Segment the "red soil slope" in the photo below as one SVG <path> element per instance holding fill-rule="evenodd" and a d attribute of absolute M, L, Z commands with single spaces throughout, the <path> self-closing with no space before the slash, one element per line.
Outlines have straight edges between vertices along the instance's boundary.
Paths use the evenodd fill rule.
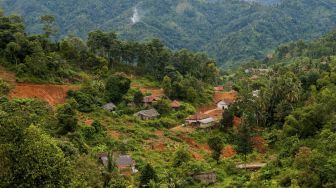
<path fill-rule="evenodd" d="M 79 88 L 77 86 L 63 85 L 38 84 L 17 84 L 10 94 L 10 98 L 33 98 L 45 100 L 51 105 L 55 105 L 60 104 L 65 102 L 66 96 L 67 91 L 72 90 L 70 89 L 75 90 Z"/>

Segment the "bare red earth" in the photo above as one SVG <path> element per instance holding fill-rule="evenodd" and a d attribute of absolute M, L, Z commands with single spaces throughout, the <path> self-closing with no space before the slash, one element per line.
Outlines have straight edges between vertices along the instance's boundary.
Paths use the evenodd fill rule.
<path fill-rule="evenodd" d="M 266 151 L 266 141 L 260 136 L 255 136 L 251 138 L 251 142 L 252 142 L 254 147 L 255 147 L 257 151 L 261 153 L 265 153 Z"/>
<path fill-rule="evenodd" d="M 192 152 L 192 156 L 194 159 L 200 161 L 198 160 L 203 160 L 203 156 L 202 155 L 198 153 Z"/>
<path fill-rule="evenodd" d="M 84 123 L 85 125 L 90 126 L 92 125 L 93 121 L 93 120 L 88 119 L 90 120 L 85 120 Z"/>
<path fill-rule="evenodd" d="M 228 158 L 232 157 L 236 155 L 236 152 L 234 148 L 230 145 L 229 145 L 225 147 L 222 153 L 222 155 L 224 158 Z"/>
<path fill-rule="evenodd" d="M 241 123 L 241 119 L 240 118 L 235 116 L 233 122 L 233 126 L 238 129 Z"/>
<path fill-rule="evenodd" d="M 40 84 L 17 84 L 10 94 L 10 98 L 32 98 L 41 99 L 46 101 L 51 105 L 55 105 L 60 104 L 65 102 L 66 97 L 66 93 L 70 90 L 76 90 L 80 87 L 76 86 L 66 85 L 60 85 Z"/>

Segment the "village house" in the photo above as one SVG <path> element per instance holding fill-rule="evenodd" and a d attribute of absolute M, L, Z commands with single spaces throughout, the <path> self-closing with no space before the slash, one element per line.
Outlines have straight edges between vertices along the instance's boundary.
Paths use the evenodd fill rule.
<path fill-rule="evenodd" d="M 208 128 L 214 126 L 215 122 L 214 118 L 206 114 L 201 113 L 197 113 L 197 114 L 190 116 L 187 118 L 186 119 L 186 124 L 196 126 L 200 128 Z"/>
<path fill-rule="evenodd" d="M 143 110 L 134 114 L 134 116 L 136 116 L 143 120 L 148 120 L 157 118 L 157 117 L 161 115 L 153 108 L 154 109 L 144 110 Z"/>
<path fill-rule="evenodd" d="M 98 154 L 98 157 L 100 161 L 101 161 L 103 165 L 107 167 L 108 165 L 108 153 L 106 152 L 104 153 L 102 153 Z"/>
<path fill-rule="evenodd" d="M 114 160 L 115 164 L 119 171 L 121 175 L 129 176 L 133 174 L 138 172 L 138 171 L 135 166 L 136 166 L 136 164 L 134 160 L 128 155 L 116 155 L 114 154 L 112 158 Z M 104 166 L 107 167 L 108 165 L 108 153 L 105 152 L 98 155 L 99 158 Z"/>
<path fill-rule="evenodd" d="M 211 184 L 216 183 L 217 179 L 216 174 L 215 172 L 205 172 L 201 173 L 198 173 L 193 175 L 193 178 L 196 180 L 201 182 L 205 184 Z"/>
<path fill-rule="evenodd" d="M 255 171 L 260 169 L 266 166 L 268 164 L 264 163 L 253 163 L 249 164 L 241 164 L 236 166 L 236 168 L 241 169 Z"/>
<path fill-rule="evenodd" d="M 134 160 L 128 155 L 119 155 L 116 159 L 116 165 L 120 173 L 127 176 L 138 172 L 138 171 L 135 166 L 136 164 Z"/>
<path fill-rule="evenodd" d="M 116 110 L 116 105 L 114 103 L 110 102 L 111 103 L 108 103 L 102 106 L 102 108 L 106 110 L 106 111 L 110 111 L 111 112 Z"/>
<path fill-rule="evenodd" d="M 175 100 L 171 102 L 170 107 L 174 109 L 179 109 L 181 107 L 181 103 L 179 101 Z"/>
<path fill-rule="evenodd" d="M 143 97 L 143 103 L 146 105 L 150 105 L 154 103 L 155 102 L 159 101 L 160 99 L 160 97 L 151 95 L 152 96 L 147 96 Z"/>
<path fill-rule="evenodd" d="M 226 99 L 222 99 L 224 100 L 220 100 L 216 102 L 217 108 L 223 110 L 228 109 L 234 102 L 234 101 Z"/>

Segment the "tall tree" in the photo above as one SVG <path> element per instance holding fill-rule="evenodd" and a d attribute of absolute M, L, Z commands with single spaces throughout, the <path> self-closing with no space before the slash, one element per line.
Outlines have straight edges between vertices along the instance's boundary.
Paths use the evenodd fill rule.
<path fill-rule="evenodd" d="M 246 117 L 245 115 L 242 119 L 242 122 L 240 126 L 239 125 L 238 133 L 236 136 L 236 145 L 238 146 L 237 150 L 238 152 L 243 154 L 244 155 L 244 159 L 246 162 L 246 157 L 248 153 L 252 151 L 252 144 L 251 140 L 252 134 L 252 130 Z"/>
<path fill-rule="evenodd" d="M 225 110 L 222 115 L 222 119 L 220 123 L 220 128 L 223 132 L 224 131 L 228 129 L 233 126 L 233 123 L 234 117 L 233 113 L 231 109 L 227 109 L 229 110 Z"/>
<path fill-rule="evenodd" d="M 141 172 L 140 178 L 140 182 L 139 187 L 142 188 L 149 188 L 150 186 L 150 182 L 152 181 L 157 182 L 158 180 L 158 176 L 157 176 L 155 171 L 151 165 L 149 164 L 147 164 L 143 169 Z"/>
<path fill-rule="evenodd" d="M 124 94 L 126 94 L 130 87 L 130 85 L 131 81 L 126 77 L 126 75 L 119 74 L 115 74 L 115 75 L 110 76 L 107 80 L 105 88 L 106 88 L 106 92 L 107 98 L 109 101 L 115 102 L 119 102 L 121 101 Z"/>
<path fill-rule="evenodd" d="M 51 35 L 52 35 L 56 34 L 58 30 L 57 29 L 55 25 L 56 18 L 52 15 L 44 15 L 40 17 L 41 21 L 44 25 L 43 29 L 44 33 L 48 39 Z"/>
<path fill-rule="evenodd" d="M 222 139 L 218 136 L 214 136 L 216 137 L 212 137 L 208 139 L 208 144 L 210 148 L 211 148 L 213 152 L 212 151 L 212 156 L 217 162 L 218 163 L 220 159 L 221 154 L 223 147 L 223 143 Z"/>
<path fill-rule="evenodd" d="M 67 103 L 58 108 L 56 117 L 57 117 L 59 125 L 61 126 L 61 132 L 66 133 L 75 131 L 78 125 L 77 126 L 78 121 L 75 109 L 69 104 Z"/>

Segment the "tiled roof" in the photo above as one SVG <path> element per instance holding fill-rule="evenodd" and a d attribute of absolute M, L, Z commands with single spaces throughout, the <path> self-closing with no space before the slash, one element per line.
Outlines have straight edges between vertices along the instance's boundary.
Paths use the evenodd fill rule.
<path fill-rule="evenodd" d="M 147 110 L 144 110 L 137 113 L 134 115 L 140 115 L 138 114 L 148 117 L 156 117 L 160 115 L 155 109 L 151 109 Z"/>
<path fill-rule="evenodd" d="M 178 108 L 182 105 L 181 104 L 179 101 L 175 100 L 171 102 L 170 106 L 173 108 Z"/>
<path fill-rule="evenodd" d="M 128 165 L 133 165 L 134 163 L 134 162 L 130 156 L 128 155 L 121 155 L 117 158 L 116 163 L 118 165 L 123 165 L 121 166 Z"/>
<path fill-rule="evenodd" d="M 210 116 L 206 114 L 202 113 L 199 113 L 192 115 L 185 119 L 188 120 L 194 120 L 198 121 L 199 120 L 203 120 L 209 118 L 210 118 Z"/>

